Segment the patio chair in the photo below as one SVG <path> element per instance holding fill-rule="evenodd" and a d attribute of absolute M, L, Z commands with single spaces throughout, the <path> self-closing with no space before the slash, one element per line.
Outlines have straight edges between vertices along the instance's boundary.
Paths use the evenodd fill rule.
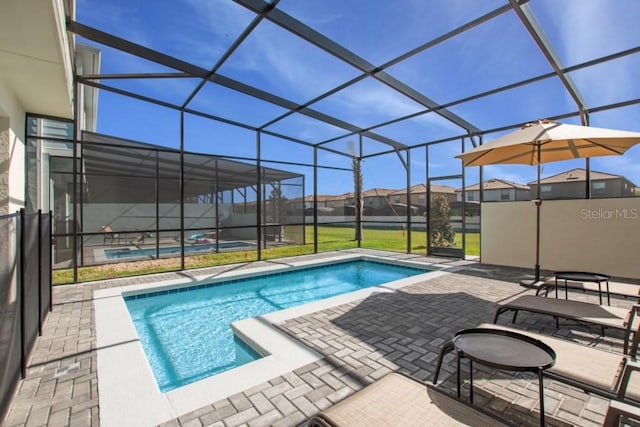
<path fill-rule="evenodd" d="M 600 326 L 604 337 L 604 327 L 623 330 L 625 334 L 625 345 L 623 351 L 626 355 L 628 350 L 626 343 L 630 342 L 630 335 L 638 329 L 640 305 L 634 305 L 629 309 L 613 307 L 577 301 L 548 298 L 528 295 L 524 295 L 499 306 L 496 310 L 493 322 L 497 323 L 498 317 L 505 312 L 514 311 L 512 322 L 515 323 L 518 311 L 526 311 L 539 314 L 552 315 L 556 320 L 556 325 L 558 328 L 558 317 Z"/>
<path fill-rule="evenodd" d="M 119 242 L 120 237 L 118 233 L 114 233 L 110 226 L 108 225 L 104 225 L 100 227 L 104 233 L 104 239 L 103 244 L 106 244 L 108 240 L 111 244 L 115 243 L 117 240 L 118 244 Z"/>
<path fill-rule="evenodd" d="M 609 281 L 608 284 L 609 294 L 615 296 L 626 298 L 631 298 L 640 303 L 640 285 L 620 282 Z M 600 289 L 597 283 L 589 282 L 567 281 L 567 290 L 576 290 L 584 292 L 600 293 Z M 556 286 L 556 282 L 554 276 L 537 285 L 536 295 L 539 295 L 544 292 L 545 297 L 548 296 L 550 290 L 555 290 Z M 564 280 L 557 285 L 560 289 L 564 289 Z"/>
<path fill-rule="evenodd" d="M 603 422 L 603 427 L 616 427 L 624 425 L 631 425 L 632 420 L 636 426 L 640 421 L 640 409 L 639 407 L 611 400 Z"/>
<path fill-rule="evenodd" d="M 501 419 L 479 407 L 473 406 L 467 402 L 445 393 L 432 386 L 425 384 L 400 373 L 391 373 L 378 380 L 312 417 L 308 423 L 308 427 L 343 427 L 422 426 L 428 425 L 447 426 L 471 425 L 476 426 L 489 426 L 512 425 L 507 421 Z M 611 401 L 603 423 L 605 427 L 617 426 L 622 418 L 640 420 L 640 408 L 617 401 Z"/>
<path fill-rule="evenodd" d="M 139 247 L 144 245 L 145 243 L 146 237 L 146 233 L 142 232 L 143 233 L 140 233 L 129 241 L 130 245 L 134 245 Z"/>
<path fill-rule="evenodd" d="M 543 376 L 611 399 L 640 402 L 640 363 L 635 361 L 639 340 L 637 330 L 631 343 L 627 344 L 629 349 L 629 355 L 623 355 L 590 347 L 570 341 L 520 329 L 487 323 L 483 323 L 477 328 L 498 329 L 520 333 L 541 341 L 551 347 L 556 352 L 556 361 L 554 365 L 543 372 Z M 442 362 L 445 355 L 454 350 L 453 342 L 446 342 L 440 352 L 440 357 L 434 375 L 433 384 L 437 383 Z"/>
<path fill-rule="evenodd" d="M 390 373 L 314 416 L 309 421 L 308 427 L 330 427 L 347 426 L 351 427 L 404 426 L 423 426 L 427 425 L 450 426 L 472 425 L 477 426 L 502 426 L 510 424 L 483 410 L 455 397 L 449 395 L 431 386 L 399 373 Z"/>

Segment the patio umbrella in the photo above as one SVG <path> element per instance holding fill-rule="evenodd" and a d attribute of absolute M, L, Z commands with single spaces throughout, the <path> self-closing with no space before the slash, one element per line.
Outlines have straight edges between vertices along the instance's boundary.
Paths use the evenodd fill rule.
<path fill-rule="evenodd" d="M 558 123 L 550 120 L 542 120 L 527 124 L 518 130 L 503 136 L 493 141 L 456 156 L 462 160 L 464 166 L 477 166 L 497 164 L 520 164 L 537 165 L 536 226 L 536 247 L 535 276 L 534 283 L 540 280 L 539 253 L 540 231 L 540 165 L 544 163 L 571 159 L 623 154 L 627 149 L 640 142 L 640 133 Z"/>

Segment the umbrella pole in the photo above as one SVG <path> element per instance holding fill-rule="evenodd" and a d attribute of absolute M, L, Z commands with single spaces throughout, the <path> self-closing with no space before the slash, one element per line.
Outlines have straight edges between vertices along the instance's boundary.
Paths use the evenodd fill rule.
<path fill-rule="evenodd" d="M 537 188 L 537 197 L 535 201 L 536 207 L 536 246 L 535 273 L 534 284 L 540 281 L 540 267 L 539 263 L 540 253 L 540 213 L 541 205 L 542 201 L 540 197 L 540 164 L 538 164 L 538 169 L 537 173 L 538 175 L 537 179 L 538 183 Z"/>
<path fill-rule="evenodd" d="M 541 177 L 541 167 L 540 163 L 541 153 L 541 148 L 539 143 L 537 146 L 537 185 L 536 198 L 534 202 L 536 206 L 536 237 L 535 258 L 534 277 L 533 281 L 527 280 L 521 280 L 521 285 L 527 287 L 534 287 L 540 280 L 540 267 L 539 263 L 540 253 L 540 207 L 542 202 L 540 185 Z"/>

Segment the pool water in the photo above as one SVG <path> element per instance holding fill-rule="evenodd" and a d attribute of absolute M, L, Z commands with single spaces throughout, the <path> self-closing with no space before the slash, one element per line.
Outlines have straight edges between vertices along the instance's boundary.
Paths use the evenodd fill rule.
<path fill-rule="evenodd" d="M 135 249 L 123 248 L 116 249 L 105 249 L 105 255 L 107 259 L 117 259 L 143 257 L 156 257 L 156 248 Z M 210 244 L 198 244 L 190 246 L 185 246 L 185 253 L 190 253 L 211 252 L 216 250 L 216 243 Z M 252 249 L 256 246 L 254 244 L 244 242 L 218 242 L 218 250 L 243 248 Z M 159 247 L 159 255 L 180 254 L 180 246 L 173 246 L 171 247 Z"/>
<path fill-rule="evenodd" d="M 166 290 L 139 295 L 125 296 L 125 302 L 161 392 L 165 392 L 258 359 L 260 355 L 235 337 L 229 324 L 239 320 L 260 315 L 424 273 L 429 270 L 361 260 L 307 268 L 179 289 Z"/>

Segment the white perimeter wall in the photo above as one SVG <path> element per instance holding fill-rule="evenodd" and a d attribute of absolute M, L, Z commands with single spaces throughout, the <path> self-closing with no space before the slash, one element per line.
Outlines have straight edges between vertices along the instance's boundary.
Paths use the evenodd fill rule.
<path fill-rule="evenodd" d="M 540 258 L 541 270 L 571 270 L 595 272 L 630 278 L 640 278 L 640 264 L 638 260 L 640 240 L 640 198 L 561 200 L 544 201 L 541 207 Z M 481 262 L 489 264 L 533 268 L 535 263 L 535 206 L 532 201 L 519 202 L 483 203 L 481 207 Z"/>

